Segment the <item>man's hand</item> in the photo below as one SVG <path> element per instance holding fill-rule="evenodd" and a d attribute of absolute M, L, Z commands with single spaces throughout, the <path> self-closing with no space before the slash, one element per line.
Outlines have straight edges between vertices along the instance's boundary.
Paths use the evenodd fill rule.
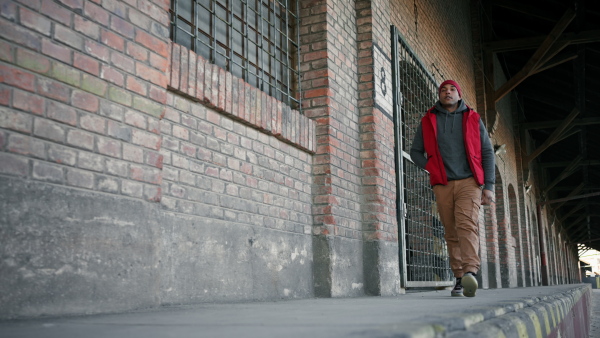
<path fill-rule="evenodd" d="M 482 205 L 490 205 L 490 204 L 495 202 L 494 197 L 494 195 L 493 191 L 485 189 L 483 189 L 482 196 Z"/>

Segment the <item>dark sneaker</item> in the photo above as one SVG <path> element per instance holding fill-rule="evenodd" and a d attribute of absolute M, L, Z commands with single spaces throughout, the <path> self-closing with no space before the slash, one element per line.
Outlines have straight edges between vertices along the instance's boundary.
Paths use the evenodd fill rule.
<path fill-rule="evenodd" d="M 469 272 L 465 273 L 461 280 L 461 283 L 463 288 L 463 292 L 464 296 L 469 297 L 475 297 L 476 292 L 478 288 L 478 283 L 476 279 L 476 274 L 470 273 L 472 272 Z"/>
<path fill-rule="evenodd" d="M 461 278 L 457 278 L 455 287 L 451 290 L 451 296 L 454 297 L 463 297 L 463 287 L 461 283 Z"/>

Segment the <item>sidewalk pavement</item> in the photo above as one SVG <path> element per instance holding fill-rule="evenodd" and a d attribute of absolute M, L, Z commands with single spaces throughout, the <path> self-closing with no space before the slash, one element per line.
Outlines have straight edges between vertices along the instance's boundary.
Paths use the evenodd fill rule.
<path fill-rule="evenodd" d="M 478 290 L 475 298 L 450 297 L 450 290 L 417 292 L 411 292 L 395 297 L 325 298 L 261 302 L 206 304 L 161 307 L 157 309 L 114 314 L 7 321 L 0 322 L 0 337 L 6 338 L 19 337 L 84 337 L 88 338 L 103 337 L 151 338 L 156 337 L 308 337 L 494 337 L 502 336 L 515 337 L 524 332 L 544 336 L 548 335 L 569 312 L 569 307 L 592 294 L 590 283 L 522 288 Z"/>

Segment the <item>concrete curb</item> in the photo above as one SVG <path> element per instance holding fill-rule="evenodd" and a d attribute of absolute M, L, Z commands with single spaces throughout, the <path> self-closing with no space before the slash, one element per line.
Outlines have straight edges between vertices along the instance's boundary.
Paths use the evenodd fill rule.
<path fill-rule="evenodd" d="M 538 297 L 531 297 L 501 302 L 498 306 L 474 308 L 458 314 L 436 317 L 421 323 L 389 325 L 374 331 L 362 332 L 359 335 L 373 337 L 429 338 L 446 337 L 476 338 L 487 337 L 547 337 L 551 335 L 566 337 L 589 337 L 591 306 L 591 286 L 586 284 L 577 286 L 567 291 Z"/>

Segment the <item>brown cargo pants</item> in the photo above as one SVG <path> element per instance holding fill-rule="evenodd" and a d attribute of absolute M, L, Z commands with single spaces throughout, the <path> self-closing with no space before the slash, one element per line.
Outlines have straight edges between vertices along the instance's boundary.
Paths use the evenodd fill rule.
<path fill-rule="evenodd" d="M 433 189 L 436 199 L 438 212 L 445 229 L 445 238 L 447 243 L 450 260 L 450 265 L 455 277 L 460 278 L 467 272 L 477 273 L 480 267 L 479 246 L 479 228 L 478 223 L 482 192 L 481 188 L 476 182 L 474 178 L 468 178 L 466 179 L 449 181 L 447 185 L 435 185 Z"/>

